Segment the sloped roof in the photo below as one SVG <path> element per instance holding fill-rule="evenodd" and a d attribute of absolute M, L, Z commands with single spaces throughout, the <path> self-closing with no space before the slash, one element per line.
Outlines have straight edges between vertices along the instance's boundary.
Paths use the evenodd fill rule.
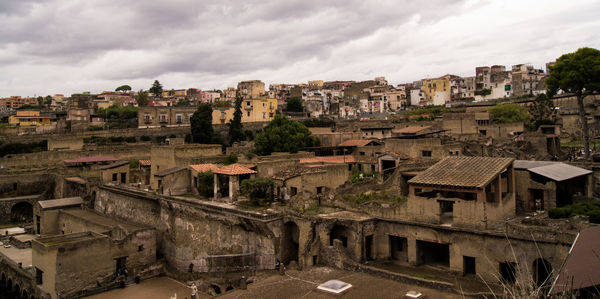
<path fill-rule="evenodd" d="M 381 144 L 379 142 L 372 140 L 365 140 L 356 139 L 352 140 L 347 140 L 339 144 L 338 146 L 343 147 L 350 147 L 365 146 L 372 143 L 376 143 L 377 145 Z"/>
<path fill-rule="evenodd" d="M 154 176 L 158 176 L 161 177 L 174 173 L 184 170 L 188 170 L 187 169 L 186 167 L 177 166 L 172 168 L 171 168 L 155 173 Z"/>
<path fill-rule="evenodd" d="M 64 207 L 81 205 L 83 203 L 83 199 L 80 197 L 68 197 L 70 198 L 66 198 L 56 199 L 50 200 L 38 201 L 38 203 L 42 209 L 48 209 Z"/>
<path fill-rule="evenodd" d="M 482 188 L 511 164 L 515 160 L 511 158 L 472 157 L 471 157 L 448 157 L 429 168 L 422 173 L 409 180 L 409 184 L 427 185 L 431 186 L 448 187 L 475 188 Z"/>
<path fill-rule="evenodd" d="M 256 174 L 257 172 L 241 165 L 236 163 L 213 170 L 213 173 L 228 175 L 235 175 L 252 174 Z"/>
<path fill-rule="evenodd" d="M 554 164 L 548 165 L 529 169 L 529 171 L 546 177 L 551 179 L 555 181 L 563 181 L 577 177 L 590 174 L 593 172 L 591 171 L 564 163 L 556 163 Z"/>
<path fill-rule="evenodd" d="M 68 160 L 64 160 L 64 163 L 88 163 L 107 162 L 112 162 L 120 160 L 112 156 L 92 156 L 90 157 L 82 157 L 75 159 Z"/>
<path fill-rule="evenodd" d="M 533 173 L 546 177 L 550 179 L 558 182 L 567 180 L 581 176 L 588 175 L 592 173 L 592 171 L 582 168 L 564 163 L 560 162 L 546 161 L 537 161 L 517 160 L 514 164 L 516 169 L 525 169 Z"/>
<path fill-rule="evenodd" d="M 600 250 L 600 226 L 592 226 L 582 230 L 575 240 L 563 266 L 553 284 L 548 294 L 552 294 L 600 285 L 600 260 L 598 251 Z"/>
<path fill-rule="evenodd" d="M 117 161 L 117 162 L 107 165 L 100 167 L 101 170 L 111 169 L 114 168 L 119 167 L 130 163 L 127 161 Z"/>
<path fill-rule="evenodd" d="M 350 155 L 344 155 L 346 156 L 341 155 L 343 156 L 323 156 L 307 158 L 300 158 L 299 161 L 301 164 L 322 163 L 342 164 L 347 163 L 355 163 L 356 161 L 354 157 Z"/>
<path fill-rule="evenodd" d="M 219 166 L 211 163 L 208 163 L 204 164 L 200 164 L 190 165 L 189 167 L 194 170 L 200 173 L 205 172 L 214 171 L 214 170 L 219 168 Z"/>
<path fill-rule="evenodd" d="M 419 132 L 430 129 L 432 127 L 430 126 L 409 126 L 404 128 L 398 129 L 394 129 L 393 128 L 392 133 L 398 134 L 413 135 L 418 133 Z"/>

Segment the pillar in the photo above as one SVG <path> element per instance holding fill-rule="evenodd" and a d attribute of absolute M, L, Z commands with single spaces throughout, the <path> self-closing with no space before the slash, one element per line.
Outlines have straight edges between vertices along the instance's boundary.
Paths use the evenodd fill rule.
<path fill-rule="evenodd" d="M 219 187 L 218 180 L 218 174 L 215 173 L 214 176 L 214 200 L 217 200 L 218 198 Z"/>
<path fill-rule="evenodd" d="M 408 260 L 409 264 L 414 266 L 418 265 L 417 250 L 417 243 L 415 238 L 413 237 L 408 237 L 407 240 L 407 250 Z"/>
<path fill-rule="evenodd" d="M 500 174 L 497 176 L 496 189 L 497 195 L 496 195 L 498 203 L 502 203 L 502 177 Z"/>

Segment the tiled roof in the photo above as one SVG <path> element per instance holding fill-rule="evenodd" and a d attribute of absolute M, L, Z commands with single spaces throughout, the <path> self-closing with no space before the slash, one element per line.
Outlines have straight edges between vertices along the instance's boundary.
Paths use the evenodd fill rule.
<path fill-rule="evenodd" d="M 377 142 L 373 140 L 347 140 L 339 144 L 339 146 L 344 147 L 348 147 L 365 146 L 371 143 L 375 143 L 379 145 L 380 143 Z"/>
<path fill-rule="evenodd" d="M 257 173 L 256 171 L 252 170 L 241 165 L 236 163 L 237 164 L 233 164 L 219 168 L 214 170 L 213 173 L 228 175 L 238 175 L 249 174 L 253 174 Z"/>
<path fill-rule="evenodd" d="M 151 166 L 151 160 L 139 160 L 139 164 L 142 166 Z"/>
<path fill-rule="evenodd" d="M 206 172 L 213 171 L 219 168 L 219 166 L 211 163 L 206 163 L 208 164 L 202 164 L 190 165 L 189 167 L 197 172 L 201 173 Z"/>
<path fill-rule="evenodd" d="M 68 160 L 64 160 L 64 163 L 86 163 L 105 162 L 111 162 L 118 161 L 118 159 L 114 157 L 110 156 L 93 156 L 91 157 L 81 157 L 76 159 Z"/>
<path fill-rule="evenodd" d="M 425 185 L 443 187 L 478 188 L 482 188 L 511 164 L 515 160 L 511 158 L 470 157 L 469 157 L 447 157 L 426 170 L 422 173 L 409 180 L 409 184 Z"/>
<path fill-rule="evenodd" d="M 430 129 L 432 127 L 430 126 L 408 126 L 408 127 L 397 129 L 392 130 L 393 133 L 397 134 L 401 134 L 412 135 L 424 130 Z"/>
<path fill-rule="evenodd" d="M 308 158 L 301 158 L 299 159 L 301 164 L 322 163 L 344 164 L 345 163 L 355 163 L 356 161 L 354 157 L 350 155 L 346 155 L 344 156 L 323 156 Z"/>

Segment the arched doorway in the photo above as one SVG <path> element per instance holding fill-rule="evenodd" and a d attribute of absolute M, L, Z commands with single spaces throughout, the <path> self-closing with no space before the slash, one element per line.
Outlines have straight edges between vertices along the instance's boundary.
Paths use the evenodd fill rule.
<path fill-rule="evenodd" d="M 31 204 L 27 202 L 20 202 L 12 206 L 11 211 L 11 222 L 32 222 L 33 216 L 33 209 Z"/>
<path fill-rule="evenodd" d="M 550 277 L 552 273 L 552 268 L 551 264 L 547 260 L 540 258 L 537 259 L 533 261 L 533 278 L 535 282 L 538 287 L 550 283 Z"/>
<path fill-rule="evenodd" d="M 296 223 L 290 221 L 290 222 L 285 223 L 283 232 L 282 249 L 282 262 L 286 265 L 293 261 L 298 262 L 299 244 L 299 229 Z"/>

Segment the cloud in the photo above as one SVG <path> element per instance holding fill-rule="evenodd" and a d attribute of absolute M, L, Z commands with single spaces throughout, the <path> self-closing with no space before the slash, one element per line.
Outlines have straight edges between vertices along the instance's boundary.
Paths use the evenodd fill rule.
<path fill-rule="evenodd" d="M 110 90 L 122 84 L 130 84 L 135 89 L 148 88 L 154 79 L 159 79 L 166 88 L 223 88 L 245 79 L 260 79 L 266 82 L 303 82 L 310 79 L 337 80 L 365 80 L 377 75 L 386 76 L 390 82 L 398 83 L 449 73 L 471 75 L 476 65 L 531 63 L 541 64 L 582 46 L 600 47 L 598 36 L 600 24 L 594 14 L 600 7 L 598 1 L 545 1 L 543 5 L 533 0 L 512 1 L 448 0 L 426 1 L 367 0 L 299 1 L 258 0 L 246 1 L 223 0 L 219 1 L 121 1 L 115 0 L 81 1 L 72 0 L 24 1 L 6 0 L 0 5 L 0 96 L 63 93 Z"/>

